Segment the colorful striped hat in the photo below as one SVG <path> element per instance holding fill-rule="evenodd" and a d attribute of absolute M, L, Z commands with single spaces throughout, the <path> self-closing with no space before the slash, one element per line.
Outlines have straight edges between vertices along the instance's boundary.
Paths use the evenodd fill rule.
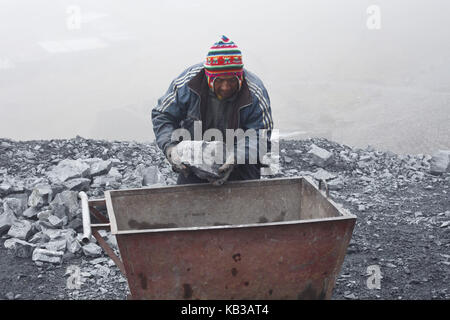
<path fill-rule="evenodd" d="M 233 75 L 237 77 L 239 81 L 239 89 L 241 88 L 243 77 L 243 65 L 241 52 L 236 44 L 225 36 L 223 35 L 220 40 L 211 47 L 207 55 L 204 65 L 205 73 L 209 87 L 214 91 L 214 81 L 217 77 L 229 75 Z"/>

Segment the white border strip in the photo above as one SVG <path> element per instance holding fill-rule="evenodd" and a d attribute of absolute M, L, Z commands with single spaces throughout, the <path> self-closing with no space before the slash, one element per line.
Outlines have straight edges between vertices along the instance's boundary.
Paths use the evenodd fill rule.
<path fill-rule="evenodd" d="M 110 228 L 111 234 L 118 234 L 117 222 L 115 216 L 113 208 L 112 203 L 110 192 L 111 191 L 106 191 L 104 192 L 107 211 L 110 223 Z"/>

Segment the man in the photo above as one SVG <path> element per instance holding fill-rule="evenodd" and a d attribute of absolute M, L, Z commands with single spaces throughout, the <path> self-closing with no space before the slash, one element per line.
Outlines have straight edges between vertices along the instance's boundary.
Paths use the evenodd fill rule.
<path fill-rule="evenodd" d="M 172 133 L 177 129 L 186 129 L 193 138 L 195 122 L 201 121 L 202 134 L 209 129 L 217 129 L 222 133 L 222 137 L 226 140 L 226 129 L 240 129 L 245 131 L 253 128 L 260 138 L 259 132 L 265 130 L 268 149 L 270 149 L 270 135 L 273 125 L 269 96 L 261 80 L 255 75 L 243 68 L 242 55 L 237 45 L 227 37 L 223 37 L 211 47 L 204 63 L 200 63 L 190 67 L 173 81 L 165 95 L 158 100 L 158 104 L 152 111 L 153 128 L 158 146 L 164 153 L 175 171 L 180 173 L 176 184 L 199 183 L 209 182 L 208 180 L 200 179 L 184 165 L 180 163 L 176 150 L 177 140 L 172 140 Z M 259 139 L 256 144 L 249 142 L 245 145 L 245 163 L 237 162 L 235 156 L 228 157 L 226 161 L 219 169 L 222 178 L 210 182 L 219 185 L 226 181 L 256 179 L 260 178 L 261 159 L 258 157 L 256 164 L 249 161 L 249 152 L 258 152 Z"/>

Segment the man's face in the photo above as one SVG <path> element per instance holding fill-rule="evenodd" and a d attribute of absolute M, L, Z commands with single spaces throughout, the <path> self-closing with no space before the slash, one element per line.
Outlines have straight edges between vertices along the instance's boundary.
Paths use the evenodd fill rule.
<path fill-rule="evenodd" d="M 230 76 L 225 76 L 217 77 L 215 81 L 214 82 L 214 91 L 216 95 L 217 95 L 219 99 L 225 99 L 230 97 L 235 93 L 237 92 L 238 88 L 238 80 L 236 76 L 228 75 Z"/>

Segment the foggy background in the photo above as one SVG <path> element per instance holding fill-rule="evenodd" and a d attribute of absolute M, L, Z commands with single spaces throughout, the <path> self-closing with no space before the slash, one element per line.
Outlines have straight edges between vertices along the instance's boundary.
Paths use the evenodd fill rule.
<path fill-rule="evenodd" d="M 0 137 L 25 140 L 83 137 L 96 139 L 150 141 L 154 139 L 150 113 L 173 79 L 187 67 L 203 60 L 212 44 L 224 34 L 240 46 L 246 68 L 255 73 L 262 79 L 269 92 L 275 126 L 284 136 L 299 137 L 319 136 L 352 146 L 364 147 L 371 145 L 382 150 L 391 150 L 398 153 L 431 153 L 438 149 L 450 149 L 450 1 L 375 0 L 235 1 L 194 1 L 172 0 L 151 1 L 87 0 L 82 1 L 48 0 L 0 0 Z M 367 22 L 375 16 L 366 11 L 372 4 L 380 8 L 379 29 L 371 29 Z"/>

